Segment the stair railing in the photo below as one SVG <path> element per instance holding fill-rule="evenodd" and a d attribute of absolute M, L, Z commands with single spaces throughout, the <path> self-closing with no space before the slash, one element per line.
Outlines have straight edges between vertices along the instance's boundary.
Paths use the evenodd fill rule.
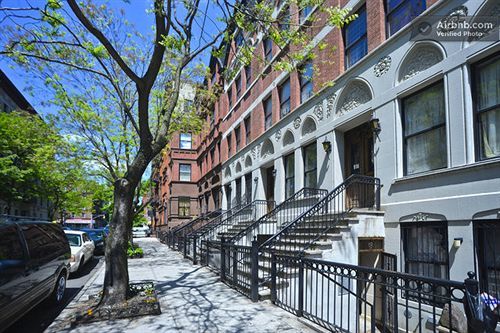
<path fill-rule="evenodd" d="M 262 244 L 259 249 L 261 251 L 271 252 L 278 251 L 287 252 L 291 254 L 303 256 L 306 249 L 310 248 L 318 239 L 324 235 L 344 218 L 353 208 L 372 208 L 378 210 L 380 209 L 380 179 L 361 175 L 351 175 L 342 183 L 334 189 L 320 201 L 299 217 L 286 225 L 273 236 Z M 287 236 L 292 236 L 293 232 L 300 236 L 287 238 Z"/>
<path fill-rule="evenodd" d="M 234 236 L 228 239 L 226 242 L 246 246 L 251 246 L 253 240 L 256 239 L 259 241 L 259 235 L 273 235 L 277 232 L 280 225 L 284 225 L 294 220 L 314 205 L 326 195 L 328 194 L 328 191 L 323 189 L 307 188 L 302 188 L 277 206 L 271 211 Z"/>
<path fill-rule="evenodd" d="M 224 213 L 222 210 L 215 210 L 217 211 L 210 212 L 202 215 L 197 218 L 190 221 L 177 227 L 171 232 L 172 246 L 173 247 L 181 241 L 184 241 L 187 235 L 192 233 L 201 228 L 205 225 L 211 220 L 220 215 Z"/>

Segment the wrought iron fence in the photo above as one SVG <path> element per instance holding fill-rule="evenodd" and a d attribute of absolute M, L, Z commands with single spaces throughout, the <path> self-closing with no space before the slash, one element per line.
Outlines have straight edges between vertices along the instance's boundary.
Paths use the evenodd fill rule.
<path fill-rule="evenodd" d="M 349 332 L 454 332 L 468 330 L 462 326 L 466 318 L 462 303 L 465 293 L 465 283 L 431 278 L 385 270 L 282 255 L 272 254 L 271 299 L 273 303 L 298 316 L 303 316 L 323 327 L 333 331 Z M 461 317 L 464 321 L 460 322 L 455 319 Z M 284 267 L 278 272 L 277 266 Z M 411 292 L 412 298 L 406 297 Z M 429 302 L 430 298 L 435 302 Z"/>
<path fill-rule="evenodd" d="M 256 238 L 259 243 L 262 243 L 277 232 L 278 228 L 294 220 L 312 207 L 328 193 L 328 190 L 309 188 L 303 188 L 277 206 L 271 211 L 244 229 L 240 231 L 235 235 L 228 239 L 228 242 L 243 245 L 250 246 L 252 241 Z"/>

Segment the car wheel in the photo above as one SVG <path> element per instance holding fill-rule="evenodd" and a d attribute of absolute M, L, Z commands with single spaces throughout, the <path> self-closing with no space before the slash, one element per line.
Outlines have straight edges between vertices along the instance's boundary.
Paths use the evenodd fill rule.
<path fill-rule="evenodd" d="M 56 281 L 56 283 L 53 292 L 51 296 L 51 302 L 55 304 L 59 304 L 63 300 L 66 289 L 66 276 L 65 271 L 61 272 Z"/>

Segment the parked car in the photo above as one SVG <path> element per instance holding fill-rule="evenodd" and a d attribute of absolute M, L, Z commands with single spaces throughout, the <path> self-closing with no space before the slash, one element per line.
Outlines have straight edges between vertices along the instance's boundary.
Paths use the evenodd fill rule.
<path fill-rule="evenodd" d="M 81 231 L 83 231 L 87 233 L 90 238 L 94 241 L 95 248 L 94 250 L 94 254 L 104 254 L 105 246 L 105 235 L 103 230 L 101 229 L 81 229 Z"/>
<path fill-rule="evenodd" d="M 69 243 L 71 249 L 70 272 L 74 273 L 81 270 L 86 263 L 93 258 L 95 246 L 92 240 L 86 232 L 74 230 L 64 230 Z"/>
<path fill-rule="evenodd" d="M 150 231 L 149 227 L 145 226 L 142 226 L 138 227 L 133 227 L 132 229 L 132 233 L 133 237 L 137 238 L 140 237 L 149 237 L 150 233 Z"/>
<path fill-rule="evenodd" d="M 71 253 L 69 244 L 60 225 L 48 222 L 24 221 L 0 223 L 0 332 L 5 329 L 41 302 L 49 298 L 54 303 L 60 303 L 64 298 L 66 287 L 66 283 L 70 269 L 70 259 Z"/>

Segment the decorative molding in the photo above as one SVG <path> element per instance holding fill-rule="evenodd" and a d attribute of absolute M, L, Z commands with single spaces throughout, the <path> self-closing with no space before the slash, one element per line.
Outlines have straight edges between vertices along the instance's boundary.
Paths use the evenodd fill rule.
<path fill-rule="evenodd" d="M 283 146 L 287 146 L 294 143 L 295 140 L 294 139 L 293 133 L 289 130 L 285 132 L 283 139 Z"/>
<path fill-rule="evenodd" d="M 273 154 L 274 154 L 274 147 L 271 141 L 272 140 L 267 139 L 263 144 L 261 148 L 261 158 L 264 159 Z"/>
<path fill-rule="evenodd" d="M 407 80 L 412 77 L 427 69 L 440 62 L 443 58 L 441 51 L 435 47 L 426 45 L 427 46 L 421 46 L 411 52 L 411 53 L 408 57 L 404 62 L 399 76 L 400 82 Z"/>
<path fill-rule="evenodd" d="M 304 122 L 302 126 L 302 136 L 313 133 L 317 129 L 315 121 L 310 117 L 307 117 Z"/>
<path fill-rule="evenodd" d="M 389 69 L 391 65 L 392 61 L 391 57 L 389 56 L 385 56 L 380 59 L 379 59 L 378 63 L 374 66 L 373 70 L 376 77 L 379 77 L 386 73 Z"/>
<path fill-rule="evenodd" d="M 336 97 L 336 93 L 332 93 L 327 99 L 326 117 L 329 118 L 334 111 L 334 104 Z"/>
<path fill-rule="evenodd" d="M 419 212 L 412 217 L 412 221 L 418 222 L 421 221 L 427 221 L 429 215 L 421 212 Z"/>
<path fill-rule="evenodd" d="M 438 28 L 437 30 L 441 32 L 449 32 L 455 30 L 459 26 L 455 25 L 451 25 L 454 23 L 464 22 L 465 18 L 468 14 L 468 8 L 465 6 L 459 6 L 454 8 L 449 12 L 447 13 L 446 17 L 440 20 L 440 24 L 438 24 Z"/>
<path fill-rule="evenodd" d="M 281 138 L 281 129 L 277 129 L 279 130 L 275 133 L 275 140 L 278 142 Z"/>
<path fill-rule="evenodd" d="M 254 159 L 255 160 L 256 160 L 259 154 L 260 148 L 259 144 L 258 146 L 257 144 L 256 146 L 252 148 L 252 155 Z"/>
<path fill-rule="evenodd" d="M 368 86 L 364 83 L 360 81 L 354 81 L 347 86 L 344 90 L 341 95 L 341 100 L 339 101 L 339 105 L 336 112 L 339 116 L 344 114 L 359 106 L 364 104 L 368 102 L 372 99 L 371 93 Z"/>
<path fill-rule="evenodd" d="M 319 105 L 316 105 L 313 112 L 314 114 L 320 122 L 323 118 L 323 105 L 321 104 L 317 104 Z"/>
<path fill-rule="evenodd" d="M 299 117 L 295 118 L 295 119 L 293 123 L 294 128 L 297 129 L 300 127 L 302 121 L 300 117 Z"/>

